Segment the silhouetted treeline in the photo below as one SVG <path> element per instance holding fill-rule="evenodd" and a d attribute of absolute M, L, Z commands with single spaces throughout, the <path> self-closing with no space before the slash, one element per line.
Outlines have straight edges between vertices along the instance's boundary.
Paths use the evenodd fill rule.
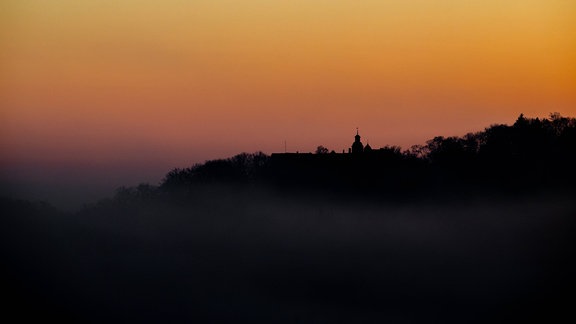
<path fill-rule="evenodd" d="M 162 183 L 162 186 L 168 188 L 185 186 L 195 184 L 219 181 L 235 183 L 250 182 L 261 179 L 268 165 L 270 157 L 261 152 L 251 154 L 243 153 L 227 159 L 221 159 L 208 161 L 203 164 L 197 164 L 191 167 L 183 169 L 178 168 L 171 171 L 167 174 Z"/>
<path fill-rule="evenodd" d="M 462 137 L 437 137 L 427 142 L 425 147 L 417 148 L 432 167 L 432 173 L 446 180 L 467 184 L 481 184 L 489 186 L 502 186 L 508 188 L 537 187 L 553 185 L 571 185 L 575 178 L 569 168 L 576 163 L 576 119 L 563 117 L 556 113 L 550 115 L 549 119 L 528 119 L 521 114 L 512 126 L 504 125 L 494 125 L 481 132 L 468 134 Z"/>
<path fill-rule="evenodd" d="M 360 154 L 336 154 L 320 145 L 316 153 L 295 153 L 266 155 L 260 152 L 253 154 L 243 153 L 228 159 L 213 160 L 184 169 L 174 169 L 167 174 L 160 187 L 164 191 L 204 183 L 260 183 L 298 189 L 307 188 L 328 189 L 341 192 L 372 193 L 384 193 L 401 196 L 416 193 L 473 190 L 494 190 L 498 191 L 521 190 L 537 191 L 553 188 L 572 188 L 576 178 L 571 168 L 576 162 L 576 120 L 553 112 L 548 119 L 526 118 L 521 114 L 513 125 L 493 125 L 480 132 L 450 137 L 439 136 L 427 141 L 425 145 L 416 145 L 405 151 L 396 146 L 388 146 Z"/>

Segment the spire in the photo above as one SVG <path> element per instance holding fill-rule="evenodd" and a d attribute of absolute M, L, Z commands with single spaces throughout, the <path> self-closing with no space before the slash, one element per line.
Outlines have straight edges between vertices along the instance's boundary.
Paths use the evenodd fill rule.
<path fill-rule="evenodd" d="M 352 146 L 352 153 L 362 153 L 364 148 L 361 142 L 361 136 L 359 135 L 359 131 L 357 126 L 357 133 L 355 136 L 355 140 Z"/>

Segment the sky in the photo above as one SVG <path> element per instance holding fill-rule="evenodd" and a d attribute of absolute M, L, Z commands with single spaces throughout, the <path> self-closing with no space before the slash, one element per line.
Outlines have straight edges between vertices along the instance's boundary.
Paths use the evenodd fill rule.
<path fill-rule="evenodd" d="M 0 5 L 0 179 L 10 190 L 35 199 L 43 199 L 59 204 L 69 200 L 80 201 L 111 193 L 115 187 L 143 182 L 158 183 L 170 169 L 245 152 L 283 152 L 285 141 L 288 151 L 309 152 L 322 145 L 340 152 L 351 145 L 357 127 L 370 146 L 399 145 L 405 149 L 438 135 L 462 135 L 498 123 L 512 123 L 521 112 L 530 117 L 545 117 L 553 111 L 568 116 L 576 116 L 576 1 L 556 0 L 228 0 L 1 0 Z"/>

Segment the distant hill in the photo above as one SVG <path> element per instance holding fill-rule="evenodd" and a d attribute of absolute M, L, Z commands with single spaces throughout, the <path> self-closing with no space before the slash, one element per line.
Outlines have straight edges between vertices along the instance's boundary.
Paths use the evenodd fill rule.
<path fill-rule="evenodd" d="M 465 189 L 506 191 L 513 190 L 530 191 L 554 188 L 572 188 L 576 177 L 572 169 L 576 162 L 576 118 L 565 117 L 553 112 L 548 118 L 527 118 L 521 114 L 513 125 L 498 124 L 489 126 L 482 131 L 458 137 L 437 136 L 422 145 L 416 145 L 406 150 L 392 145 L 359 153 L 328 153 L 327 149 L 320 145 L 316 154 L 307 153 L 265 154 L 260 152 L 251 154 L 243 153 L 227 159 L 213 160 L 187 168 L 170 170 L 160 185 L 161 190 L 175 190 L 206 183 L 252 184 L 257 183 L 299 189 L 316 189 L 363 193 L 377 192 L 400 195 L 417 192 L 460 191 Z"/>

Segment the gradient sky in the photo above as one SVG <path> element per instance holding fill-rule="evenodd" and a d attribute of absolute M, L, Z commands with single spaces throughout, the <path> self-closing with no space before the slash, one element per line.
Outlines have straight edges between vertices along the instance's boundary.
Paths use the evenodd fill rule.
<path fill-rule="evenodd" d="M 576 116 L 576 1 L 563 0 L 428 0 L 162 0 L 2 0 L 0 4 L 0 176 L 15 185 L 42 183 L 52 193 L 58 184 L 97 186 L 111 191 L 117 185 L 159 181 L 169 169 L 247 151 L 283 152 L 285 139 L 289 151 L 313 151 L 318 144 L 340 152 L 350 146 L 357 126 L 372 146 L 421 144 L 435 135 L 462 135 L 495 123 L 512 123 L 521 112 L 530 117 L 545 117 L 551 112 Z"/>

